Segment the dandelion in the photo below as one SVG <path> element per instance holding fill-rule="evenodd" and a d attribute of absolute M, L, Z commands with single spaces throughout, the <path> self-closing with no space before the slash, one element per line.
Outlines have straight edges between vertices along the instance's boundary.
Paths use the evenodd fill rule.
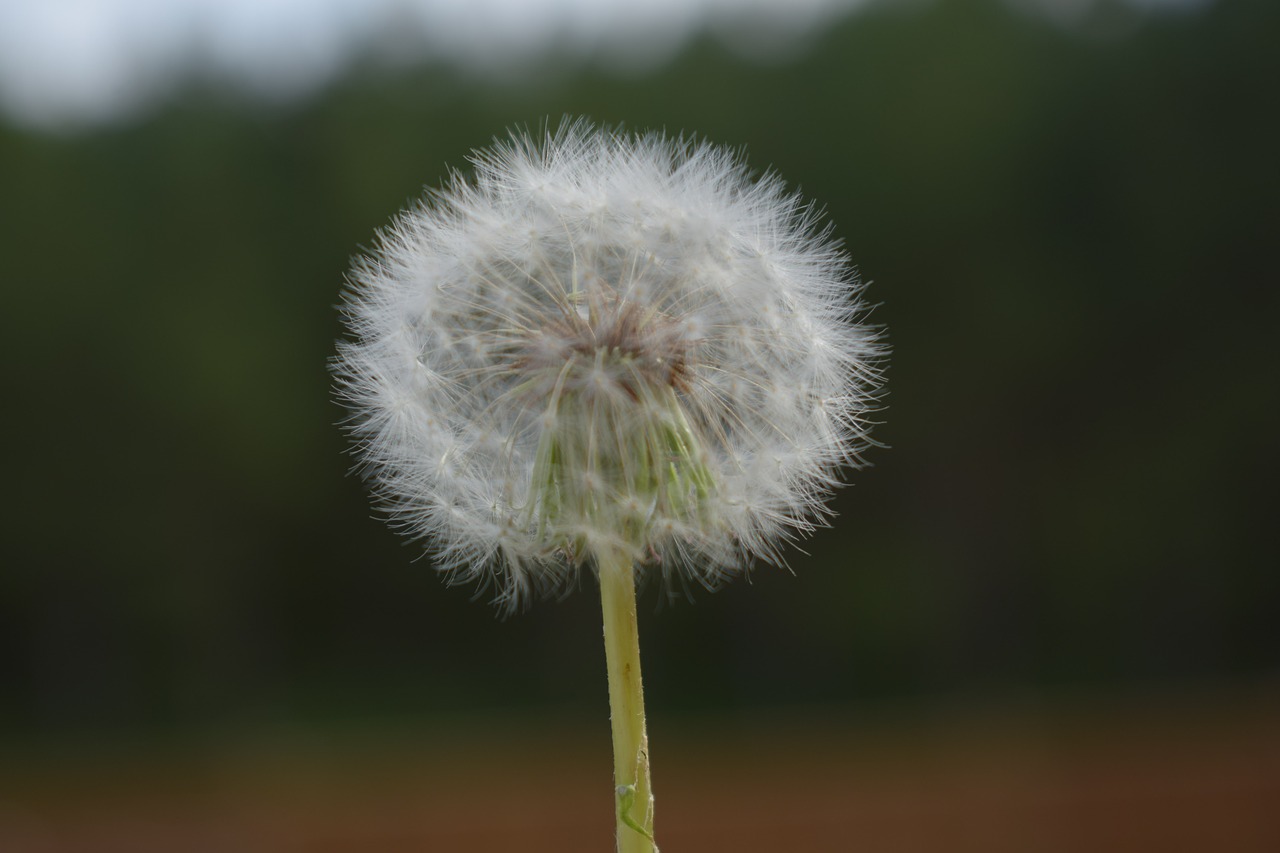
<path fill-rule="evenodd" d="M 341 344 L 336 370 L 366 473 L 397 525 L 433 544 L 437 565 L 451 581 L 490 583 L 505 607 L 572 582 L 584 567 L 597 574 L 602 592 L 615 749 L 620 851 L 655 850 L 635 616 L 635 571 L 655 571 L 713 586 L 756 559 L 778 562 L 781 544 L 823 522 L 839 469 L 860 462 L 884 353 L 875 330 L 861 323 L 860 284 L 814 209 L 771 174 L 757 180 L 732 150 L 655 134 L 631 137 L 576 121 L 537 141 L 520 132 L 473 156 L 474 178 L 458 176 L 396 219 L 352 270 L 345 314 L 353 339 Z"/>

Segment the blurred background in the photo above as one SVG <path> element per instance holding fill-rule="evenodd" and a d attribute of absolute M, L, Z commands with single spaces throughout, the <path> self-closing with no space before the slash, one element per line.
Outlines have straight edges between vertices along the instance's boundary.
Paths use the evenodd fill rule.
<path fill-rule="evenodd" d="M 1280 5 L 1268 0 L 730 0 L 623 2 L 6 0 L 0 7 L 0 338 L 9 384 L 0 425 L 5 457 L 0 573 L 0 850 L 13 851 L 607 850 L 612 829 L 608 713 L 594 584 L 505 621 L 468 590 L 443 587 L 426 557 L 383 525 L 350 467 L 326 363 L 342 333 L 335 307 L 349 260 L 394 213 L 496 136 L 570 115 L 729 143 L 822 203 L 865 279 L 894 349 L 881 442 L 836 501 L 839 519 L 788 556 L 795 574 L 763 566 L 717 593 L 641 596 L 642 636 L 662 850 L 1280 850 L 1280 589 L 1277 555 L 1280 187 Z"/>

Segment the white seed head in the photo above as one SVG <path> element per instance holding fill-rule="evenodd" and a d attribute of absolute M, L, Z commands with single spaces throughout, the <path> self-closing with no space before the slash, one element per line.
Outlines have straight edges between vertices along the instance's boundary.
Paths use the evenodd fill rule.
<path fill-rule="evenodd" d="M 755 180 L 738 156 L 726 149 L 660 135 L 627 136 L 577 121 L 536 142 L 521 132 L 473 156 L 473 179 L 457 176 L 380 232 L 377 248 L 354 263 L 345 309 L 352 340 L 339 343 L 339 394 L 353 411 L 349 426 L 375 490 L 404 529 L 434 542 L 437 564 L 453 581 L 496 581 L 499 600 L 512 605 L 530 591 L 556 587 L 604 551 L 713 584 L 754 557 L 777 561 L 779 544 L 827 518 L 825 503 L 841 466 L 855 464 L 868 441 L 866 415 L 874 404 L 884 352 L 873 329 L 857 322 L 864 312 L 856 276 L 812 208 L 771 175 Z"/>

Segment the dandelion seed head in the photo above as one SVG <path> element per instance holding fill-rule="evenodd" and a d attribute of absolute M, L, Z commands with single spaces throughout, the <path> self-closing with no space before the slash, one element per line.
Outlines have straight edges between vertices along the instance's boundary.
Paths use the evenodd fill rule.
<path fill-rule="evenodd" d="M 711 586 L 754 559 L 778 560 L 780 543 L 809 532 L 830 515 L 825 504 L 841 467 L 860 464 L 884 354 L 877 330 L 862 323 L 861 284 L 812 208 L 770 174 L 756 179 L 737 155 L 727 149 L 657 134 L 630 136 L 576 122 L 535 141 L 521 132 L 474 155 L 472 178 L 459 176 L 395 219 L 350 271 L 345 313 L 351 339 L 341 342 L 335 369 L 365 473 L 398 526 L 433 543 L 436 563 L 452 580 L 492 582 L 506 604 L 562 583 L 606 550 L 668 573 L 681 572 Z"/>

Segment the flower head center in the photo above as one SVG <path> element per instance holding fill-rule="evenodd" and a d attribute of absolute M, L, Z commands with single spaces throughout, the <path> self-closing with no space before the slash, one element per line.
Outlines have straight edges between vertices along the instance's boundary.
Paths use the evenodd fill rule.
<path fill-rule="evenodd" d="M 688 391 L 695 343 L 673 319 L 653 307 L 617 297 L 610 292 L 567 298 L 553 319 L 541 328 L 529 329 L 515 361 L 516 371 L 536 400 L 543 400 L 548 393 L 570 392 L 624 396 L 639 402 L 647 387 L 666 387 L 681 392 Z"/>
<path fill-rule="evenodd" d="M 690 381 L 695 343 L 671 318 L 650 306 L 597 293 L 564 304 L 554 320 L 531 332 L 516 365 L 529 405 L 543 407 L 527 519 L 545 547 L 578 562 L 594 556 L 605 541 L 610 549 L 630 550 L 636 560 L 659 549 L 666 530 L 699 522 L 715 485 L 704 441 L 690 421 L 682 397 Z"/>

